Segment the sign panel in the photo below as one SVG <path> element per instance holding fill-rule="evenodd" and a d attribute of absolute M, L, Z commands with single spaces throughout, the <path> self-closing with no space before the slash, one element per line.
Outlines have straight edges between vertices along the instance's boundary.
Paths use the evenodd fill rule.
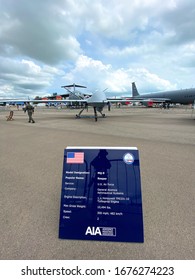
<path fill-rule="evenodd" d="M 118 148 L 108 147 L 67 147 L 64 152 L 64 159 L 62 183 L 61 204 L 60 213 L 59 238 L 66 239 L 96 240 L 107 241 L 130 242 L 144 242 L 143 225 L 141 187 L 139 161 L 139 154 L 137 148 L 117 147 Z"/>

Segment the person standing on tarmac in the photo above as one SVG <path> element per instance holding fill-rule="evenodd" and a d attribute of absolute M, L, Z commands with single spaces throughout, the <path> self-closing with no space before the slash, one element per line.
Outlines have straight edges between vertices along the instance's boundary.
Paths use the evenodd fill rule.
<path fill-rule="evenodd" d="M 27 110 L 29 118 L 29 124 L 30 122 L 35 123 L 34 118 L 33 120 L 32 115 L 34 112 L 34 107 L 31 105 L 30 104 L 28 101 L 24 110 L 26 112 Z"/>

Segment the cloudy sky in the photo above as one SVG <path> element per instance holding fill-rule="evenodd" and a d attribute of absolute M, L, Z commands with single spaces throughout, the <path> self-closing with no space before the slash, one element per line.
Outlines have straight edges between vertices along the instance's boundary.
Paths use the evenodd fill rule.
<path fill-rule="evenodd" d="M 60 86 L 72 83 L 77 83 L 87 86 L 88 91 L 101 90 L 108 88 L 108 92 L 120 93 L 131 92 L 131 83 L 135 80 L 140 93 L 195 87 L 195 0 L 106 0 L 9 0 L 0 0 L 0 97 L 30 97 L 51 95 L 55 92 L 60 93 L 66 92 Z"/>

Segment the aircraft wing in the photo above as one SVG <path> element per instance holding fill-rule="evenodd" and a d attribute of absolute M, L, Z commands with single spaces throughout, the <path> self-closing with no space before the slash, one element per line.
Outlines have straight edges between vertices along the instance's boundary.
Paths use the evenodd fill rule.
<path fill-rule="evenodd" d="M 0 99 L 0 102 L 5 103 L 23 102 L 26 103 L 26 102 L 33 103 L 64 103 L 62 102 L 69 103 L 74 103 L 72 102 L 81 103 L 86 103 L 90 102 L 90 98 L 87 98 L 83 99 L 55 99 L 40 100 L 32 99 Z M 119 98 L 115 99 L 108 99 L 96 101 L 93 102 L 107 103 L 108 102 L 112 103 L 123 102 L 130 102 L 149 101 L 149 99 L 138 99 L 140 98 L 132 99 L 122 99 Z M 151 99 L 150 100 L 151 102 Z"/>
<path fill-rule="evenodd" d="M 107 99 L 106 101 L 111 103 L 115 103 L 122 102 L 120 103 L 127 102 L 136 102 L 143 101 L 143 99 L 140 100 L 139 98 L 120 98 L 114 99 L 116 98 L 110 98 L 112 99 Z"/>
<path fill-rule="evenodd" d="M 146 102 L 150 101 L 154 103 L 161 103 L 171 101 L 170 99 L 166 98 L 146 98 L 148 99 L 144 98 L 141 100 L 139 101 L 143 101 Z"/>
<path fill-rule="evenodd" d="M 146 98 L 135 96 L 137 97 L 126 97 L 126 99 L 120 99 L 119 97 L 118 101 L 116 100 L 118 99 L 113 99 L 115 98 L 109 100 L 111 103 L 112 101 L 121 102 L 126 102 L 124 101 L 128 102 L 126 101 L 131 102 L 147 102 L 160 103 L 172 101 L 168 98 Z"/>
<path fill-rule="evenodd" d="M 30 99 L 32 100 L 26 99 L 0 99 L 0 102 L 3 103 L 8 103 L 21 102 L 28 103 L 26 102 L 33 103 L 55 103 L 53 102 L 57 103 L 61 103 L 65 102 L 66 103 L 71 102 L 86 103 L 87 99 L 70 99 L 72 100 L 65 99 L 57 100 L 53 99 L 41 100 Z"/>
<path fill-rule="evenodd" d="M 115 103 L 122 102 L 120 103 L 131 102 L 146 102 L 150 101 L 158 103 L 169 101 L 169 99 L 161 98 L 143 98 L 139 97 L 134 98 L 129 97 L 115 98 L 107 98 L 102 96 L 102 97 L 98 98 L 92 95 L 93 96 L 83 99 L 49 99 L 45 100 L 27 99 L 0 99 L 0 103 L 12 103 L 21 102 L 25 103 L 28 102 L 36 104 L 41 103 L 75 103 L 80 104 L 82 103 L 91 105 L 94 103 L 98 103 L 105 104 L 109 102 L 111 103 Z"/>

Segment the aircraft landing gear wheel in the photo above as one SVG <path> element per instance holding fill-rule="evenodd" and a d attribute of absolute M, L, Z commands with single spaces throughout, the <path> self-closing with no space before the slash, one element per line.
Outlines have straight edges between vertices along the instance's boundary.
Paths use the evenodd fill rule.
<path fill-rule="evenodd" d="M 96 107 L 94 107 L 94 112 L 95 120 L 97 123 L 97 112 Z"/>
<path fill-rule="evenodd" d="M 76 118 L 80 118 L 80 116 L 78 115 L 76 115 Z"/>

